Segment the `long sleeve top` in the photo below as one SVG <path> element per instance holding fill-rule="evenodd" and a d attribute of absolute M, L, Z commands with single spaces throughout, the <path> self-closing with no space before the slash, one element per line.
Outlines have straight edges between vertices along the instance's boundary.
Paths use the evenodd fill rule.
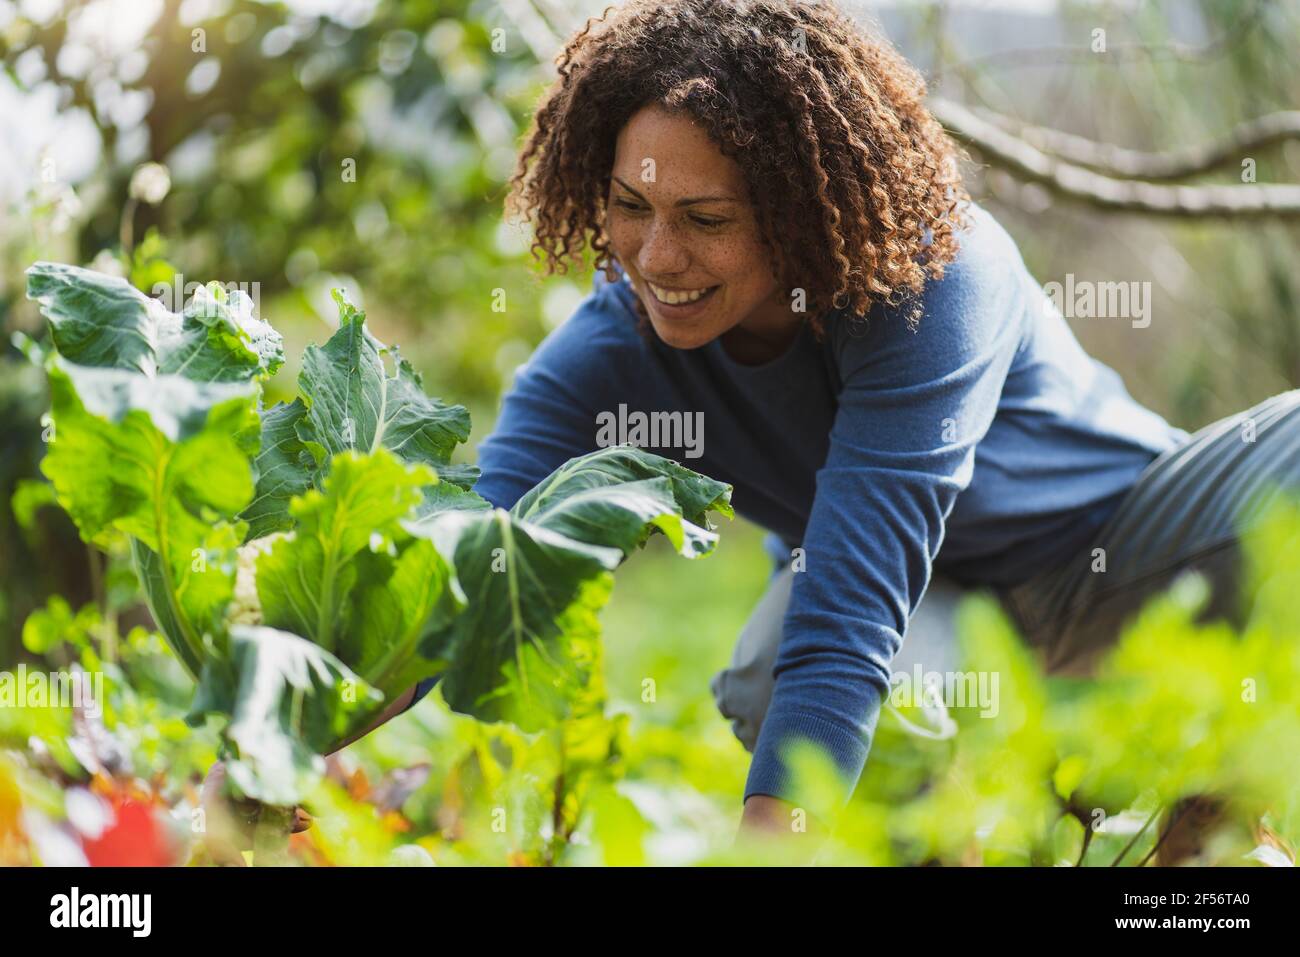
<path fill-rule="evenodd" d="M 648 448 L 734 486 L 733 506 L 801 554 L 774 669 L 775 687 L 749 770 L 745 795 L 791 796 L 782 747 L 793 738 L 811 741 L 829 752 L 851 788 L 863 769 L 890 678 L 890 665 L 935 568 L 970 584 L 1014 584 L 1085 545 L 1152 458 L 1188 439 L 1188 434 L 1134 401 L 1115 372 L 1086 353 L 1025 265 L 1013 240 L 988 212 L 971 203 L 971 226 L 959 233 L 960 250 L 942 279 L 926 282 L 919 321 L 911 328 L 902 310 L 880 305 L 863 318 L 831 313 L 821 342 L 806 324 L 781 356 L 756 366 L 732 360 L 719 339 L 687 351 L 638 332 L 632 287 L 597 276 L 593 290 L 569 319 L 547 336 L 508 388 L 495 429 L 479 446 L 480 494 L 504 508 L 569 458 L 608 441 L 611 417 L 634 423 L 637 413 L 679 413 L 702 425 L 702 435 L 660 434 Z"/>

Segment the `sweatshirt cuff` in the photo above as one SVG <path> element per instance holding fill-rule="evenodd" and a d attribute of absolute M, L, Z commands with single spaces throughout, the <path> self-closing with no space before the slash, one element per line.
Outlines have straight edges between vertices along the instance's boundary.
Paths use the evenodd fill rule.
<path fill-rule="evenodd" d="M 410 701 L 400 714 L 406 713 L 428 694 L 441 678 L 441 674 L 433 677 L 421 680 L 417 683 L 415 693 Z"/>
<path fill-rule="evenodd" d="M 796 782 L 792 771 L 783 759 L 785 749 L 800 741 L 810 742 L 824 750 L 839 770 L 843 781 L 843 791 L 837 797 L 841 806 L 850 798 L 865 765 L 880 711 L 880 693 L 874 686 L 870 686 L 874 700 L 866 720 L 861 726 L 852 726 L 831 721 L 811 713 L 795 711 L 769 712 L 764 718 L 745 786 L 744 799 L 756 794 L 768 795 L 787 801 L 795 800 Z"/>

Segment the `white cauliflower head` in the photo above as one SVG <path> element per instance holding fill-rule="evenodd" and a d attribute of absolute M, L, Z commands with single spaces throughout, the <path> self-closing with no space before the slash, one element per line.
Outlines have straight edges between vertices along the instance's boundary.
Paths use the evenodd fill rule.
<path fill-rule="evenodd" d="M 267 536 L 249 541 L 238 549 L 236 576 L 233 598 L 225 616 L 230 624 L 242 624 L 259 625 L 263 623 L 263 615 L 256 584 L 256 562 L 263 553 L 268 555 L 274 542 L 285 533 L 274 533 Z"/>

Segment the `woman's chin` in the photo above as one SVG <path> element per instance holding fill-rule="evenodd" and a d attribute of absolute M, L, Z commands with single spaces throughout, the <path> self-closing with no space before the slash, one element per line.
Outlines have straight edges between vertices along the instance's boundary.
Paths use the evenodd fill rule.
<path fill-rule="evenodd" d="M 656 322 L 652 320 L 652 325 L 659 339 L 672 348 L 684 350 L 694 349 L 705 345 L 718 335 L 708 326 L 680 323 L 664 323 Z"/>

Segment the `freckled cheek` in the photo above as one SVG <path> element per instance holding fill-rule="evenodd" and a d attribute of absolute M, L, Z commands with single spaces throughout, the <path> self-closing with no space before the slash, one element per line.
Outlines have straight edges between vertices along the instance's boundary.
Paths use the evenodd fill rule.
<path fill-rule="evenodd" d="M 634 241 L 634 231 L 624 224 L 611 224 L 609 228 L 609 236 L 610 246 L 613 252 L 625 266 L 631 263 L 639 247 L 639 242 Z"/>
<path fill-rule="evenodd" d="M 755 255 L 751 244 L 735 239 L 720 238 L 713 243 L 710 258 L 710 272 L 731 287 L 733 293 L 742 294 L 747 289 L 762 285 L 767 269 L 763 257 Z"/>

